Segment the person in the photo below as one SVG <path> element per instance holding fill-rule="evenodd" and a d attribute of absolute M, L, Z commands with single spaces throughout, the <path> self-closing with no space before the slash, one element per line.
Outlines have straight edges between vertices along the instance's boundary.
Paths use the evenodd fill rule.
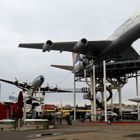
<path fill-rule="evenodd" d="M 60 114 L 60 119 L 59 122 L 60 120 L 60 125 L 62 125 L 62 111 Z"/>
<path fill-rule="evenodd" d="M 87 112 L 85 115 L 85 120 L 88 119 L 89 119 L 90 123 L 91 121 L 91 116 L 90 112 Z"/>
<path fill-rule="evenodd" d="M 66 119 L 68 125 L 72 125 L 72 122 L 73 116 L 68 115 L 67 114 Z"/>
<path fill-rule="evenodd" d="M 72 125 L 73 116 L 71 115 L 69 118 L 69 125 Z"/>
<path fill-rule="evenodd" d="M 119 115 L 116 116 L 116 120 L 118 123 L 119 119 Z"/>
<path fill-rule="evenodd" d="M 82 116 L 80 116 L 80 120 L 82 123 L 83 125 L 84 121 L 84 117 Z"/>
<path fill-rule="evenodd" d="M 55 114 L 55 118 L 58 125 L 62 125 L 62 113 L 60 112 L 56 112 Z"/>
<path fill-rule="evenodd" d="M 112 124 L 110 120 L 108 120 L 108 126 L 111 126 Z"/>
<path fill-rule="evenodd" d="M 67 125 L 69 122 L 69 117 L 70 117 L 67 113 L 66 118 Z"/>
<path fill-rule="evenodd" d="M 112 125 L 113 117 L 114 116 L 110 116 L 108 119 L 108 126 L 111 126 Z"/>

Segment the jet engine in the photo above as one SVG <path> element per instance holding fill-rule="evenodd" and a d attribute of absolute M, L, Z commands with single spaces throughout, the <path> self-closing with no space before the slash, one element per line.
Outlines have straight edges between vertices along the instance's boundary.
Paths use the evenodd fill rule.
<path fill-rule="evenodd" d="M 83 38 L 75 44 L 73 48 L 74 50 L 79 51 L 81 51 L 79 50 L 88 44 L 88 43 L 87 39 Z"/>
<path fill-rule="evenodd" d="M 42 47 L 42 51 L 44 52 L 48 51 L 49 52 L 53 44 L 51 40 L 49 40 L 45 42 Z"/>

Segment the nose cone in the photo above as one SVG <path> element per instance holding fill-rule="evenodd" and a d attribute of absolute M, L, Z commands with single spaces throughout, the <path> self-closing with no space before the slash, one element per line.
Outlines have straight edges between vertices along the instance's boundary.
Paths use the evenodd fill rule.
<path fill-rule="evenodd" d="M 44 78 L 41 74 L 40 79 L 42 84 L 44 82 Z"/>

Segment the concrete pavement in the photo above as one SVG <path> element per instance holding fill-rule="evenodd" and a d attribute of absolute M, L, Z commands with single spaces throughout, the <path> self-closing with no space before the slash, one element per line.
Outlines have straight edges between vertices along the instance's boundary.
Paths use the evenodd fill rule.
<path fill-rule="evenodd" d="M 23 129 L 19 131 L 6 131 L 0 132 L 0 139 L 5 140 L 17 139 L 22 140 L 27 140 L 25 139 L 32 140 L 140 140 L 140 124 L 138 123 L 129 123 L 131 124 L 123 123 L 124 124 L 120 123 L 112 124 L 112 126 L 108 126 L 107 124 L 103 123 L 89 123 L 91 122 L 82 123 L 78 121 L 74 121 L 72 125 L 67 125 L 66 122 L 63 122 L 63 125 L 60 126 L 58 125 L 57 124 L 55 129 L 35 130 L 23 130 Z"/>

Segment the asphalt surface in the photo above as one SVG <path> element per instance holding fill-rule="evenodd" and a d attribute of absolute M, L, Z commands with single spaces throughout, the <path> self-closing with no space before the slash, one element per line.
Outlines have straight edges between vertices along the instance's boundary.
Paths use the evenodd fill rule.
<path fill-rule="evenodd" d="M 140 124 L 133 123 L 129 124 L 126 123 L 124 124 L 119 123 L 113 124 L 110 126 L 106 125 L 108 124 L 100 123 L 89 123 L 91 122 L 83 123 L 77 121 L 72 124 L 73 125 L 66 125 L 68 124 L 64 123 L 60 126 L 58 125 L 57 124 L 55 129 L 35 130 L 30 130 L 8 131 L 1 131 L 0 134 L 0 140 L 140 140 Z"/>

